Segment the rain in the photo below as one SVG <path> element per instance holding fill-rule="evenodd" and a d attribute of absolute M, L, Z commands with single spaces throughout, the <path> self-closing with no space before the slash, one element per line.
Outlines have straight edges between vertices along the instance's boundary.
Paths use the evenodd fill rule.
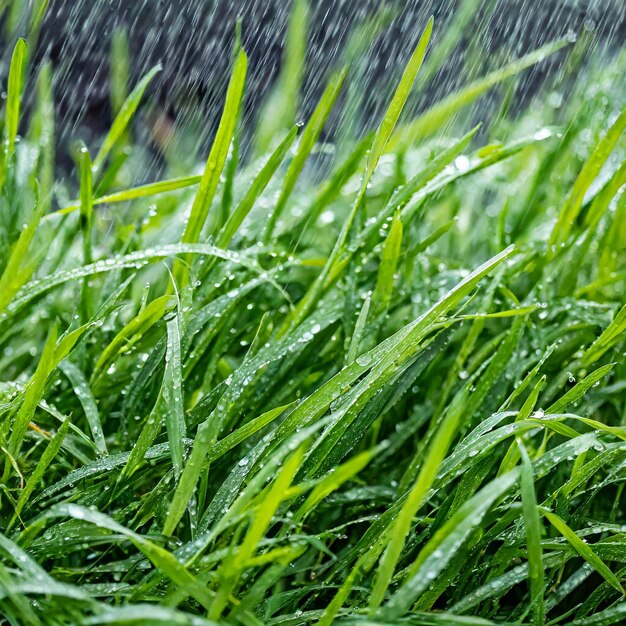
<path fill-rule="evenodd" d="M 626 0 L 0 0 L 0 477 L 0 626 L 122 625 L 261 626 L 574 626 L 626 624 L 626 22 Z"/>
<path fill-rule="evenodd" d="M 343 133 L 357 138 L 378 125 L 390 95 L 429 15 L 435 18 L 431 58 L 405 111 L 407 119 L 461 86 L 558 38 L 588 38 L 587 58 L 619 54 L 626 36 L 626 11 L 622 0 L 392 0 L 318 0 L 309 3 L 283 0 L 50 0 L 40 30 L 30 74 L 34 75 L 46 59 L 53 65 L 55 105 L 63 165 L 72 168 L 71 152 L 78 139 L 96 144 L 111 124 L 111 65 L 125 60 L 131 85 L 159 63 L 164 67 L 150 87 L 148 103 L 136 123 L 139 139 L 153 157 L 139 169 L 135 183 L 154 178 L 162 169 L 162 153 L 178 140 L 176 159 L 201 162 L 215 132 L 230 71 L 233 44 L 240 21 L 242 44 L 250 59 L 245 98 L 243 156 L 253 154 L 253 134 L 284 63 L 293 9 L 298 9 L 294 29 L 301 40 L 301 83 L 293 98 L 295 121 L 307 121 L 334 69 L 349 63 L 348 85 L 323 134 L 330 140 Z M 556 55 L 525 72 L 515 86 L 514 107 L 521 111 L 547 80 L 558 78 L 566 53 Z M 500 89 L 483 98 L 466 113 L 468 126 L 488 122 L 498 114 L 503 95 Z M 11 20 L 15 34 L 27 28 L 30 2 L 19 12 L 5 18 L 5 37 Z M 124 36 L 126 59 L 110 55 L 117 34 Z M 6 77 L 11 47 L 9 38 L 5 47 L 3 73 Z M 561 84 L 555 99 L 566 98 L 567 84 Z"/>

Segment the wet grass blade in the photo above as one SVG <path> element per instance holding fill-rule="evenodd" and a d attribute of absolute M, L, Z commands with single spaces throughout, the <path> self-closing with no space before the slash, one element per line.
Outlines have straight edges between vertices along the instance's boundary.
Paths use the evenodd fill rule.
<path fill-rule="evenodd" d="M 297 151 L 287 171 L 279 198 L 266 224 L 264 238 L 266 242 L 271 239 L 277 222 L 282 215 L 289 199 L 304 168 L 305 164 L 318 140 L 340 92 L 347 73 L 347 69 L 343 69 L 332 78 L 327 87 L 309 121 L 303 131 Z"/>
<path fill-rule="evenodd" d="M 126 324 L 107 346 L 103 348 L 101 355 L 95 364 L 91 379 L 92 381 L 96 381 L 109 367 L 120 354 L 130 349 L 135 341 L 155 324 L 162 319 L 169 307 L 173 305 L 172 298 L 166 294 L 154 300 L 147 305 L 130 321 Z"/>
<path fill-rule="evenodd" d="M 233 447 L 275 419 L 284 412 L 285 407 L 279 407 L 264 414 L 253 420 L 245 427 L 218 442 L 214 442 L 207 424 L 201 425 L 198 429 L 191 452 L 187 461 L 170 506 L 162 534 L 170 536 L 182 518 L 195 489 L 204 464 L 217 459 L 223 451 Z"/>
<path fill-rule="evenodd" d="M 163 399 L 166 412 L 166 425 L 175 477 L 179 477 L 183 467 L 183 440 L 186 436 L 186 424 L 184 411 L 183 386 L 181 363 L 181 340 L 180 319 L 178 314 L 167 322 L 167 337 L 166 366 L 163 384 Z"/>
<path fill-rule="evenodd" d="M 289 323 L 284 325 L 282 329 L 283 334 L 291 326 L 297 326 L 306 317 L 321 295 L 328 276 L 333 268 L 346 242 L 356 215 L 365 197 L 368 186 L 381 157 L 401 114 L 425 57 L 433 26 L 433 20 L 431 17 L 407 66 L 384 118 L 375 135 L 372 146 L 368 154 L 364 173 L 360 188 L 348 217 L 344 224 L 333 249 L 322 271 L 307 293 L 297 306 Z"/>
<path fill-rule="evenodd" d="M 242 50 L 237 56 L 226 96 L 223 113 L 205 168 L 182 238 L 182 243 L 197 243 L 200 239 L 201 232 L 207 219 L 228 155 L 233 138 L 243 97 L 248 63 L 246 53 Z M 180 285 L 185 284 L 188 270 L 179 263 L 175 266 L 174 275 Z"/>
<path fill-rule="evenodd" d="M 232 557 L 224 561 L 222 571 L 217 573 L 221 580 L 217 593 L 209 614 L 209 618 L 215 620 L 219 619 L 234 588 L 242 571 L 253 555 L 259 543 L 265 534 L 279 506 L 285 497 L 288 488 L 302 460 L 303 452 L 299 448 L 283 466 L 277 475 L 275 480 L 263 499 L 258 503 L 253 515 L 251 524 L 242 543 L 234 552 Z"/>
<path fill-rule="evenodd" d="M 587 366 L 591 365 L 600 359 L 605 353 L 611 349 L 622 339 L 622 335 L 626 329 L 626 304 L 619 311 L 612 322 L 609 325 L 585 352 L 582 357 L 581 362 L 582 366 Z"/>
<path fill-rule="evenodd" d="M 532 465 L 530 458 L 523 444 L 518 439 L 518 447 L 522 459 L 521 480 L 521 495 L 526 539 L 531 603 L 533 608 L 535 626 L 542 626 L 545 622 L 545 612 L 544 591 L 545 585 L 544 574 L 543 551 L 541 543 L 541 524 L 537 506 Z"/>
<path fill-rule="evenodd" d="M 587 192 L 611 154 L 617 143 L 626 129 L 626 108 L 624 108 L 615 122 L 593 150 L 589 158 L 585 163 L 565 203 L 561 209 L 550 238 L 550 245 L 555 248 L 564 243 L 568 238 L 582 205 Z"/>
<path fill-rule="evenodd" d="M 519 475 L 514 471 L 491 482 L 463 505 L 436 533 L 420 552 L 416 560 L 410 567 L 403 583 L 380 610 L 381 617 L 390 620 L 396 619 L 412 605 L 426 589 L 430 583 L 446 566 L 454 554 L 452 547 L 462 544 L 474 527 L 480 524 L 489 509 L 515 484 Z"/>
<path fill-rule="evenodd" d="M 8 158 L 14 153 L 16 140 L 20 119 L 20 112 L 22 95 L 24 84 L 26 68 L 27 52 L 27 46 L 25 40 L 20 38 L 17 43 L 14 49 L 9 70 L 9 75 L 5 119 L 6 149 Z"/>
<path fill-rule="evenodd" d="M 22 510 L 27 503 L 32 493 L 42 479 L 48 467 L 55 458 L 59 451 L 67 434 L 70 423 L 69 419 L 65 419 L 61 426 L 57 432 L 47 445 L 26 485 L 20 494 L 12 520 L 9 525 L 10 528 L 17 518 L 18 519 Z"/>
<path fill-rule="evenodd" d="M 93 202 L 93 183 L 92 164 L 90 155 L 87 149 L 83 147 L 80 152 L 80 223 L 82 235 L 83 251 L 83 259 L 84 265 L 88 265 L 93 262 L 92 249 Z M 90 319 L 92 306 L 91 297 L 88 280 L 84 278 L 81 293 L 81 303 L 82 307 L 83 323 Z"/>
<path fill-rule="evenodd" d="M 307 38 L 309 18 L 309 0 L 295 0 L 290 15 L 288 30 L 286 38 L 280 76 L 261 112 L 255 140 L 255 148 L 257 156 L 265 154 L 273 148 L 272 144 L 280 133 L 295 123 L 300 99 L 307 46 Z"/>
<path fill-rule="evenodd" d="M 570 42 L 566 40 L 559 40 L 543 47 L 495 71 L 452 94 L 434 105 L 414 120 L 401 127 L 390 140 L 387 146 L 388 151 L 403 151 L 419 140 L 433 134 L 462 109 L 472 103 L 494 86 L 518 74 L 528 68 L 533 66 L 567 46 Z"/>
<path fill-rule="evenodd" d="M 0 279 L 0 313 L 5 311 L 16 296 L 31 277 L 35 267 L 29 256 L 30 250 L 45 209 L 45 204 L 38 204 L 34 208 L 30 221 L 22 230 L 17 241 L 14 245 Z"/>
<path fill-rule="evenodd" d="M 380 267 L 378 272 L 376 286 L 372 298 L 372 314 L 375 316 L 385 315 L 388 310 L 396 278 L 396 273 L 399 263 L 403 233 L 403 228 L 399 213 L 397 213 L 390 224 L 389 231 L 384 244 Z"/>
<path fill-rule="evenodd" d="M 57 329 L 54 325 L 50 330 L 36 370 L 30 382 L 26 388 L 21 406 L 13 422 L 8 444 L 9 451 L 14 457 L 18 452 L 29 425 L 33 417 L 38 404 L 44 392 L 48 377 L 56 365 L 55 358 L 57 343 Z M 5 467 L 5 475 L 8 471 L 8 461 Z"/>
<path fill-rule="evenodd" d="M 151 70 L 141 80 L 129 95 L 121 107 L 119 112 L 116 117 L 97 154 L 93 161 L 93 171 L 96 178 L 101 172 L 104 164 L 107 158 L 113 149 L 124 136 L 131 121 L 137 110 L 147 88 L 157 74 L 161 71 L 161 67 L 157 66 Z"/>
<path fill-rule="evenodd" d="M 458 407 L 454 407 L 445 417 L 433 438 L 423 462 L 418 478 L 409 492 L 400 512 L 389 535 L 389 542 L 381 558 L 369 603 L 370 611 L 374 612 L 382 603 L 392 578 L 414 518 L 436 477 L 442 462 L 446 455 L 458 428 L 461 412 Z"/>
<path fill-rule="evenodd" d="M 565 522 L 562 518 L 547 509 L 540 507 L 541 512 L 561 535 L 565 538 L 575 551 L 597 571 L 607 582 L 612 587 L 622 595 L 624 594 L 624 590 L 619 580 L 615 575 L 593 550 L 591 546 L 581 539 Z"/>
<path fill-rule="evenodd" d="M 299 131 L 298 127 L 294 127 L 275 150 L 254 180 L 244 197 L 230 215 L 216 238 L 216 246 L 224 248 L 228 247 L 233 237 L 269 183 L 284 160 Z M 295 177 L 293 182 L 295 186 Z"/>
<path fill-rule="evenodd" d="M 102 454 L 106 455 L 108 452 L 101 421 L 96 400 L 83 373 L 78 366 L 69 360 L 65 360 L 59 367 L 68 378 L 72 384 L 75 393 L 80 402 L 85 414 L 94 442 Z"/>
<path fill-rule="evenodd" d="M 369 182 L 377 166 L 380 159 L 386 148 L 403 110 L 419 71 L 422 66 L 433 29 L 434 19 L 431 17 L 425 30 L 406 68 L 390 106 L 378 130 L 368 157 L 365 175 L 365 180 Z"/>

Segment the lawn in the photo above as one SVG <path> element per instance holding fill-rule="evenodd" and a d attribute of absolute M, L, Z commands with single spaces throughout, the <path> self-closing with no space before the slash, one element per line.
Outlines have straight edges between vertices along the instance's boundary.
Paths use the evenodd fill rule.
<path fill-rule="evenodd" d="M 115 121 L 98 144 L 77 150 L 75 181 L 55 181 L 55 123 L 51 67 L 27 71 L 34 36 L 15 45 L 6 91 L 0 170 L 0 622 L 18 626 L 97 624 L 278 624 L 607 626 L 626 623 L 626 495 L 626 196 L 624 50 L 610 58 L 588 55 L 589 40 L 560 40 L 496 68 L 409 118 L 402 110 L 429 82 L 446 56 L 431 40 L 432 20 L 405 68 L 399 68 L 387 112 L 366 134 L 337 133 L 337 141 L 324 140 L 323 130 L 348 91 L 356 99 L 351 67 L 337 68 L 310 119 L 295 125 L 293 74 L 282 76 L 259 120 L 255 155 L 239 156 L 248 60 L 239 42 L 231 52 L 232 74 L 210 153 L 199 171 L 130 188 L 125 182 L 145 151 L 133 141 L 133 124 L 159 67 L 130 87 L 122 74 L 113 76 Z M 523 110 L 515 106 L 516 85 L 525 71 L 557 55 L 562 68 Z M 500 109 L 479 128 L 466 122 L 484 98 L 495 98 Z M 301 52 L 294 36 L 284 66 L 288 72 Z M 22 93 L 35 93 L 35 110 L 25 119 Z"/>

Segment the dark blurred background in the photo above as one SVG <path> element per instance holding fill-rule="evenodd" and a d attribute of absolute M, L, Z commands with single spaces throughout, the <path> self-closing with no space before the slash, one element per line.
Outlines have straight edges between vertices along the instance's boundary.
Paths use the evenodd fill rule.
<path fill-rule="evenodd" d="M 164 68 L 149 89 L 149 107 L 144 107 L 140 118 L 146 141 L 159 151 L 158 138 L 164 124 L 193 129 L 194 151 L 204 151 L 214 132 L 227 84 L 237 19 L 241 17 L 243 44 L 250 59 L 243 126 L 251 130 L 280 71 L 293 0 L 50 0 L 31 68 L 33 72 L 46 58 L 52 62 L 59 137 L 63 147 L 79 136 L 91 144 L 110 126 L 112 117 L 109 80 L 111 43 L 114 33 L 125 32 L 129 45 L 131 85 L 153 65 L 161 62 Z M 353 111 L 353 127 L 357 134 L 377 122 L 390 93 L 430 14 L 436 17 L 431 49 L 444 40 L 450 26 L 461 24 L 462 30 L 445 53 L 446 61 L 411 104 L 413 112 L 468 81 L 547 42 L 563 36 L 590 37 L 589 51 L 610 55 L 623 48 L 626 35 L 626 0 L 386 0 L 313 0 L 309 2 L 306 35 L 307 48 L 301 95 L 294 94 L 299 118 L 308 117 L 332 71 L 352 54 L 355 63 L 354 78 L 360 92 L 358 110 Z M 525 73 L 516 87 L 516 106 L 520 107 L 538 90 L 548 74 L 556 72 L 563 57 L 557 56 Z M 6 76 L 12 40 L 5 15 L 2 74 Z M 13 15 L 13 34 L 26 26 Z"/>

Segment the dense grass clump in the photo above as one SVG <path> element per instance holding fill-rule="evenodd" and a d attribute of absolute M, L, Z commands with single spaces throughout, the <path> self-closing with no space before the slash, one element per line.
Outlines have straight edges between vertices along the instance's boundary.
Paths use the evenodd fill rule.
<path fill-rule="evenodd" d="M 240 112 L 247 72 L 246 53 L 237 48 L 223 114 L 203 173 L 130 188 L 122 184 L 135 159 L 130 124 L 155 70 L 129 93 L 117 76 L 118 117 L 96 151 L 84 146 L 77 155 L 77 200 L 54 177 L 54 123 L 50 70 L 44 66 L 37 79 L 37 106 L 24 138 L 17 137 L 29 49 L 21 40 L 14 51 L 6 103 L 0 177 L 0 443 L 2 454 L 0 504 L 0 622 L 16 625 L 123 624 L 505 624 L 604 625 L 626 623 L 626 541 L 624 481 L 626 477 L 626 306 L 626 213 L 622 58 L 580 66 L 585 43 L 557 42 L 468 85 L 409 121 L 400 116 L 422 67 L 430 77 L 445 55 L 426 56 L 433 22 L 427 26 L 377 129 L 360 140 L 320 145 L 321 132 L 351 73 L 341 68 L 332 78 L 313 116 L 303 128 L 283 128 L 271 110 L 287 111 L 294 86 L 282 79 L 262 117 L 260 135 L 269 152 L 248 163 L 238 164 Z M 525 113 L 506 114 L 519 72 L 555 53 L 564 55 L 562 72 Z M 503 109 L 487 128 L 466 128 L 465 108 L 499 84 Z M 323 180 L 304 166 L 330 152 L 334 166 Z M 565 103 L 553 93 L 569 86 Z"/>

